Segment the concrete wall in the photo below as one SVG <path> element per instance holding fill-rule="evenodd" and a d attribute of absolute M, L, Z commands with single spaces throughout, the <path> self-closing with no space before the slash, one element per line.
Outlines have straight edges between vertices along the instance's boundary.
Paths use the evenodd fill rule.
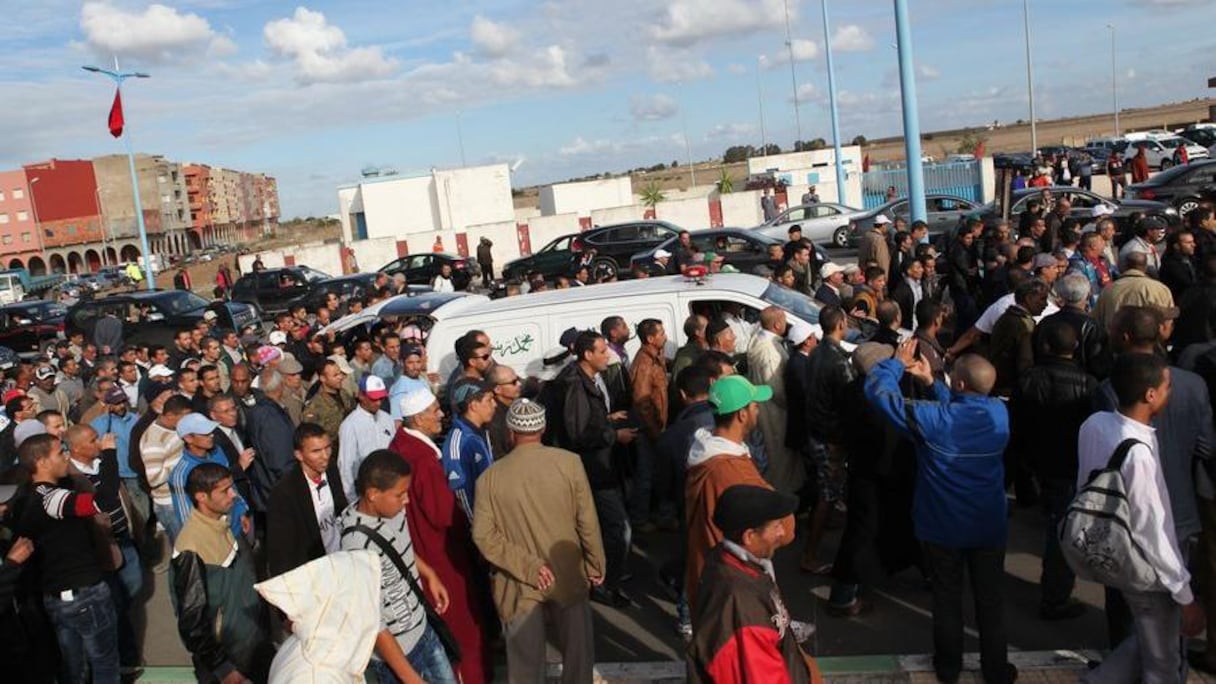
<path fill-rule="evenodd" d="M 353 213 L 362 211 L 362 201 L 359 186 L 350 186 L 338 189 L 338 200 L 339 210 L 337 215 L 342 227 L 342 238 L 344 242 L 351 242 L 354 238 Z"/>
<path fill-rule="evenodd" d="M 360 272 L 372 272 L 384 265 L 398 258 L 396 238 L 387 237 L 381 238 L 362 240 L 347 243 L 347 247 L 353 251 Z"/>
<path fill-rule="evenodd" d="M 565 213 L 574 213 L 584 216 L 591 215 L 594 210 L 633 204 L 632 182 L 629 176 L 573 183 L 561 183 L 542 187 L 540 191 L 540 215 L 549 216 Z"/>
<path fill-rule="evenodd" d="M 335 277 L 343 275 L 343 268 L 341 255 L 342 245 L 333 243 L 314 243 L 292 248 L 289 253 L 294 257 L 294 263 L 298 265 L 306 265 Z"/>
<path fill-rule="evenodd" d="M 640 204 L 628 204 L 630 205 L 593 210 L 590 215 L 593 226 L 602 226 L 633 221 L 638 221 L 644 219 L 645 207 Z"/>
<path fill-rule="evenodd" d="M 579 218 L 577 214 L 569 213 L 552 216 L 534 218 L 528 222 L 530 243 L 534 253 L 549 242 L 558 237 L 566 234 L 580 232 Z"/>
<path fill-rule="evenodd" d="M 761 192 L 757 191 L 742 191 L 720 195 L 723 217 L 723 226 L 728 227 L 750 227 L 758 225 L 763 222 L 763 213 L 760 207 Z"/>
<path fill-rule="evenodd" d="M 790 205 L 796 204 L 809 185 L 816 185 L 821 201 L 841 201 L 852 206 L 861 206 L 862 200 L 861 178 L 862 158 L 860 146 L 845 146 L 841 148 L 842 160 L 846 170 L 846 188 L 843 197 L 836 186 L 835 163 L 835 151 L 831 148 L 821 150 L 748 158 L 749 175 L 772 172 L 775 177 L 783 179 L 789 188 Z"/>
<path fill-rule="evenodd" d="M 538 207 L 527 206 L 529 207 L 518 207 L 514 209 L 514 213 L 515 221 L 519 223 L 523 223 L 534 217 L 542 216 Z"/>
<path fill-rule="evenodd" d="M 655 208 L 657 219 L 669 222 L 689 230 L 700 230 L 710 227 L 710 218 L 708 200 L 703 197 L 695 197 L 689 199 L 659 202 Z"/>
<path fill-rule="evenodd" d="M 440 224 L 439 212 L 435 202 L 432 179 L 430 175 L 412 178 L 397 178 L 359 184 L 359 191 L 367 224 L 368 238 L 391 237 L 436 230 Z"/>
<path fill-rule="evenodd" d="M 434 229 L 464 231 L 468 226 L 514 220 L 513 200 L 511 194 L 509 167 L 505 163 L 483 166 L 434 171 L 434 190 L 439 220 Z"/>
<path fill-rule="evenodd" d="M 470 226 L 466 231 L 470 257 L 476 260 L 477 250 L 481 237 L 487 237 L 492 243 L 491 251 L 496 275 L 500 274 L 503 264 L 520 256 L 517 234 L 517 224 L 513 221 L 503 222 Z"/>
<path fill-rule="evenodd" d="M 238 259 L 240 266 L 241 273 L 248 273 L 252 271 L 252 264 L 260 254 L 264 266 L 268 269 L 273 268 L 282 268 L 285 264 L 284 255 L 284 251 L 280 250 L 269 250 L 240 255 Z M 297 261 L 297 263 L 307 263 L 302 261 Z"/>

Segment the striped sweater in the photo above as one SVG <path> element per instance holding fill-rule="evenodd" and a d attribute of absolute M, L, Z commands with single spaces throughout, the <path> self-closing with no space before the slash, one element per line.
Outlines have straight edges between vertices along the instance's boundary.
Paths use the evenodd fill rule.
<path fill-rule="evenodd" d="M 395 563 L 383 555 L 381 548 L 361 531 L 354 529 L 356 525 L 363 525 L 372 529 L 390 543 L 400 556 L 405 566 L 418 583 L 419 577 L 415 562 L 415 556 L 404 510 L 391 518 L 381 518 L 360 513 L 355 502 L 341 513 L 341 550 L 371 550 L 380 558 L 381 570 L 381 629 L 387 629 L 394 635 L 404 654 L 408 655 L 422 637 L 426 627 L 425 612 L 418 599 L 398 570 Z"/>

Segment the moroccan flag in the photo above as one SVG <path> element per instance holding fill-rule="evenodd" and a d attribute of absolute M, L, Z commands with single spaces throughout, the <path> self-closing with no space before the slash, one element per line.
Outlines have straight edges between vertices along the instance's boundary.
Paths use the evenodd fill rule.
<path fill-rule="evenodd" d="M 116 139 L 122 135 L 124 126 L 124 121 L 121 98 L 121 90 L 116 90 L 115 97 L 109 115 L 108 122 L 109 130 Z"/>

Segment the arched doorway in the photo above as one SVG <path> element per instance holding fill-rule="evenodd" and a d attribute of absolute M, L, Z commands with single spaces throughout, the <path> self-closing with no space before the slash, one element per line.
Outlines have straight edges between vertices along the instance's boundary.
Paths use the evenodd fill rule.
<path fill-rule="evenodd" d="M 45 262 L 40 256 L 34 256 L 29 259 L 28 268 L 30 274 L 35 276 L 46 275 L 47 269 Z"/>
<path fill-rule="evenodd" d="M 68 272 L 73 274 L 80 273 L 83 269 L 83 260 L 81 256 L 78 252 L 73 251 L 69 253 L 67 258 Z"/>
<path fill-rule="evenodd" d="M 23 268 L 24 266 L 23 262 L 18 258 L 12 258 L 8 264 L 8 268 L 11 269 Z"/>
<path fill-rule="evenodd" d="M 50 271 L 54 274 L 62 274 L 67 272 L 67 264 L 62 254 L 51 254 L 49 259 Z"/>
<path fill-rule="evenodd" d="M 106 263 L 109 265 L 116 265 L 118 262 L 118 255 L 115 249 L 107 246 L 105 249 L 106 259 Z"/>
<path fill-rule="evenodd" d="M 91 272 L 97 272 L 101 267 L 101 260 L 100 255 L 95 249 L 88 249 L 85 253 L 85 262 L 87 266 L 87 270 Z"/>
<path fill-rule="evenodd" d="M 133 245 L 127 245 L 122 248 L 120 256 L 120 261 L 124 263 L 129 262 L 137 262 L 140 256 L 140 252 L 138 248 Z"/>
<path fill-rule="evenodd" d="M 202 241 L 200 233 L 195 230 L 188 230 L 187 233 L 189 245 L 189 250 L 191 252 L 202 249 Z"/>

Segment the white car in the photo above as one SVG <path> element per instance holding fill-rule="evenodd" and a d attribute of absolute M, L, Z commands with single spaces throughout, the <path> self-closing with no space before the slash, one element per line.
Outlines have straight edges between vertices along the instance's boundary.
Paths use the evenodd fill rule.
<path fill-rule="evenodd" d="M 1174 156 L 1176 148 L 1180 145 L 1185 145 L 1189 160 L 1205 159 L 1209 157 L 1208 149 L 1180 137 L 1171 135 L 1166 137 L 1152 137 L 1129 141 L 1127 146 L 1122 152 L 1126 160 L 1130 159 L 1136 155 L 1139 148 L 1145 149 L 1149 166 L 1163 170 L 1169 168 L 1174 165 Z"/>
<path fill-rule="evenodd" d="M 788 229 L 797 223 L 802 229 L 802 237 L 816 243 L 831 244 L 836 231 L 841 228 L 847 229 L 853 220 L 867 213 L 865 209 L 859 209 L 835 203 L 819 203 L 791 207 L 773 219 L 752 229 L 762 234 L 783 241 L 788 240 Z"/>

